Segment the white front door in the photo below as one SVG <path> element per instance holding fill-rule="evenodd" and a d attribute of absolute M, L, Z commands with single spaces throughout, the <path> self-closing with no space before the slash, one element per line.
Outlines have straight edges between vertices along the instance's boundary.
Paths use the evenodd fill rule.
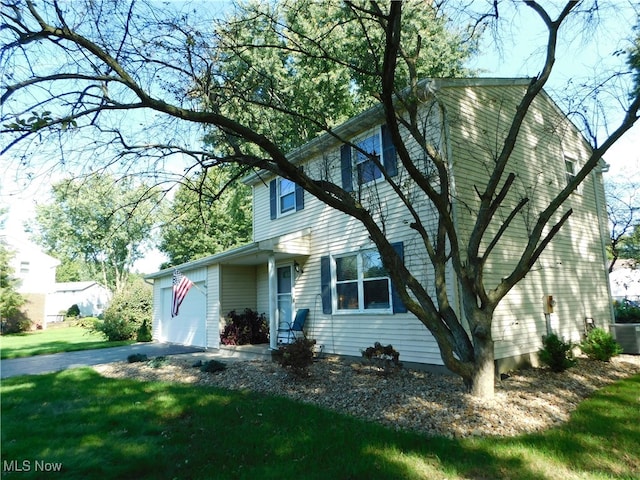
<path fill-rule="evenodd" d="M 289 343 L 290 339 L 286 331 L 293 322 L 293 265 L 282 266 L 277 268 L 277 309 L 278 333 L 277 344 Z"/>

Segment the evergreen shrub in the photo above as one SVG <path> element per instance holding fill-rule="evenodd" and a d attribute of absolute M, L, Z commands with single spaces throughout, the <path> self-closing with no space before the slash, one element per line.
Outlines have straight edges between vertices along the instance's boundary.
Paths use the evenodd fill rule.
<path fill-rule="evenodd" d="M 589 332 L 585 339 L 581 342 L 580 347 L 582 351 L 588 358 L 596 360 L 608 362 L 612 357 L 622 353 L 622 347 L 618 344 L 610 333 L 601 328 L 595 328 Z"/>
<path fill-rule="evenodd" d="M 543 337 L 543 348 L 539 352 L 540 360 L 554 372 L 562 372 L 576 364 L 572 351 L 575 346 L 570 342 L 565 342 L 554 333 L 552 333 Z"/>
<path fill-rule="evenodd" d="M 128 364 L 129 363 L 145 362 L 149 359 L 148 358 L 146 354 L 135 353 L 137 354 L 132 354 L 127 357 Z"/>
<path fill-rule="evenodd" d="M 215 360 L 210 360 L 203 363 L 200 367 L 201 372 L 213 373 L 225 370 L 227 366 L 222 362 Z"/>

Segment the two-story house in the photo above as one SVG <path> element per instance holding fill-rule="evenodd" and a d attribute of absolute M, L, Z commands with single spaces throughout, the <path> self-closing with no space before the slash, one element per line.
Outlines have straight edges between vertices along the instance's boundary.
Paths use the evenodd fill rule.
<path fill-rule="evenodd" d="M 11 262 L 15 277 L 19 280 L 18 292 L 25 296 L 26 302 L 22 309 L 27 317 L 36 325 L 43 327 L 52 314 L 53 305 L 50 297 L 55 290 L 56 280 L 55 282 L 56 269 L 60 261 L 42 252 L 41 248 L 22 238 L 7 236 L 3 238 L 14 255 Z"/>
<path fill-rule="evenodd" d="M 253 243 L 176 267 L 195 283 L 175 318 L 171 318 L 172 270 L 168 269 L 146 276 L 154 281 L 153 335 L 158 340 L 218 349 L 221 322 L 228 311 L 251 308 L 269 317 L 272 348 L 277 347 L 279 320 L 290 321 L 298 309 L 310 309 L 305 330 L 328 353 L 356 356 L 375 342 L 394 345 L 405 362 L 442 365 L 438 347 L 430 333 L 402 304 L 365 229 L 358 221 L 330 207 L 283 178 L 276 178 L 268 172 L 257 172 L 244 180 L 253 188 Z M 551 329 L 576 342 L 584 332 L 585 318 L 593 318 L 600 326 L 612 321 L 605 255 L 606 217 L 601 170 L 592 173 L 566 203 L 574 212 L 529 273 L 503 300 L 494 316 L 493 331 L 496 358 L 503 370 L 511 365 L 510 360 L 526 360 L 541 347 L 541 337 Z M 473 220 L 473 210 L 478 201 L 476 185 L 481 184 L 517 104 L 530 81 L 526 79 L 476 79 L 426 80 L 421 112 L 438 146 L 449 161 L 454 217 L 463 236 Z M 333 135 L 323 135 L 291 153 L 288 158 L 307 172 L 319 172 L 346 190 L 357 190 L 364 184 L 375 184 L 386 234 L 409 269 L 428 286 L 430 266 L 404 206 L 391 201 L 379 168 L 359 150 L 341 143 L 336 137 L 348 140 L 365 151 L 381 154 L 380 162 L 390 175 L 403 175 L 389 141 L 380 109 L 371 109 L 336 128 Z M 524 124 L 512 158 L 517 171 L 516 192 L 529 197 L 534 205 L 543 204 L 562 188 L 589 155 L 590 146 L 552 100 L 545 93 L 535 100 Z M 504 277 L 514 263 L 513 253 L 527 241 L 528 209 L 522 210 L 520 219 L 502 238 L 499 251 L 490 258 L 486 277 Z M 429 218 L 429 203 L 416 196 L 413 206 Z M 460 317 L 464 317 L 454 281 L 449 292 Z M 498 231 L 499 223 L 488 227 Z"/>

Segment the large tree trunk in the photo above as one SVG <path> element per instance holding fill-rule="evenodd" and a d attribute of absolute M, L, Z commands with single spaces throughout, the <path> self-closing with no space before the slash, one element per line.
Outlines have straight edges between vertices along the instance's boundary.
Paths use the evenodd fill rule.
<path fill-rule="evenodd" d="M 477 397 L 488 399 L 493 398 L 494 394 L 495 372 L 494 343 L 489 329 L 487 336 L 483 331 L 480 335 L 474 335 L 475 368 L 474 368 L 470 391 L 471 394 Z"/>
<path fill-rule="evenodd" d="M 465 312 L 469 325 L 473 344 L 474 354 L 474 366 L 471 381 L 469 386 L 471 394 L 479 398 L 490 399 L 494 396 L 495 371 L 494 344 L 492 336 L 492 327 L 493 313 L 496 307 L 479 307 L 477 297 L 471 292 L 467 290 L 466 295 L 463 292 L 463 303 Z"/>

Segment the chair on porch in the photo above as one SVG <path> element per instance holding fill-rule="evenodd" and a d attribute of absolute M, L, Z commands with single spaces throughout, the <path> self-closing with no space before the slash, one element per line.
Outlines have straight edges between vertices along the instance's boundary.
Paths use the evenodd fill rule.
<path fill-rule="evenodd" d="M 305 335 L 303 330 L 309 311 L 308 307 L 304 309 L 298 309 L 293 323 L 291 323 L 284 321 L 280 322 L 278 330 L 278 343 L 292 343 L 301 335 L 304 339 Z"/>

